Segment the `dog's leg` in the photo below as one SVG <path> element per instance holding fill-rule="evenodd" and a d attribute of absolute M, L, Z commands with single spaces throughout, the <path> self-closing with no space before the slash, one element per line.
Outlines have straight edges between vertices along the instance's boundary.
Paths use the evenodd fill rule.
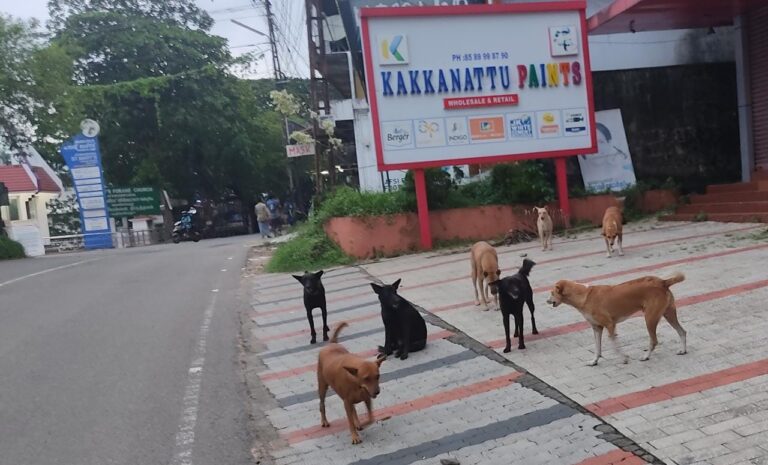
<path fill-rule="evenodd" d="M 667 309 L 663 316 L 667 321 L 677 332 L 679 336 L 681 344 L 681 349 L 677 353 L 678 355 L 682 355 L 687 353 L 687 341 L 686 332 L 678 321 L 676 308 L 673 302 Z"/>
<path fill-rule="evenodd" d="M 477 284 L 478 276 L 478 272 L 474 257 L 471 257 L 471 269 L 472 273 L 471 276 L 473 288 L 475 299 L 475 305 L 480 305 L 480 302 L 478 294 L 478 288 Z"/>
<path fill-rule="evenodd" d="M 542 251 L 546 251 L 547 249 L 546 234 L 541 226 L 539 226 L 538 230 L 541 244 L 542 246 Z"/>
<path fill-rule="evenodd" d="M 323 325 L 323 341 L 328 341 L 329 339 L 328 332 L 329 334 L 330 329 L 327 324 L 327 309 L 325 304 L 325 302 L 321 308 L 321 309 Z"/>
<path fill-rule="evenodd" d="M 510 327 L 509 329 L 510 323 L 510 314 L 503 310 L 502 309 L 503 317 L 503 323 L 504 327 L 506 344 L 503 353 L 509 353 L 511 350 Z M 517 337 L 517 332 L 515 332 L 514 336 Z"/>
<path fill-rule="evenodd" d="M 310 344 L 315 344 L 316 342 L 316 333 L 313 320 L 312 309 L 307 309 L 307 316 L 311 332 L 311 337 Z"/>
<path fill-rule="evenodd" d="M 607 258 L 612 258 L 612 249 L 608 238 L 606 236 L 605 240 L 607 252 Z"/>
<path fill-rule="evenodd" d="M 321 426 L 324 427 L 329 427 L 330 425 L 327 419 L 326 415 L 325 400 L 328 388 L 328 385 L 322 377 L 318 370 L 318 391 L 320 402 Z"/>
<path fill-rule="evenodd" d="M 527 303 L 528 309 L 529 307 L 532 323 L 532 334 L 538 334 L 538 331 L 536 325 L 534 314 L 535 310 L 535 306 L 533 300 L 533 296 L 532 289 L 528 291 Z"/>
<path fill-rule="evenodd" d="M 354 404 L 346 400 L 345 399 L 344 405 L 348 420 L 348 424 L 352 438 L 352 444 L 359 444 L 362 442 L 357 429 L 357 424 L 355 424 L 356 413 Z"/>
<path fill-rule="evenodd" d="M 609 339 L 610 339 L 615 351 L 619 354 L 623 364 L 627 364 L 629 360 L 628 356 L 624 353 L 619 344 L 617 340 L 616 330 L 615 325 L 607 327 L 609 335 Z"/>
<path fill-rule="evenodd" d="M 372 405 L 372 401 L 369 397 L 369 399 L 365 400 L 365 404 L 367 411 L 367 419 L 365 423 L 361 425 L 361 429 L 362 429 L 374 423 L 375 419 L 373 412 Z"/>
<path fill-rule="evenodd" d="M 645 311 L 645 317 L 647 329 L 650 341 L 649 342 L 649 347 L 647 353 L 639 360 L 644 361 L 648 361 L 651 355 L 658 343 L 657 335 L 656 333 L 659 320 L 658 317 L 654 318 L 654 316 L 651 312 Z"/>
<path fill-rule="evenodd" d="M 620 257 L 624 255 L 622 243 L 622 239 L 623 235 L 621 234 L 619 234 L 617 238 L 618 248 Z"/>
<path fill-rule="evenodd" d="M 587 365 L 592 366 L 596 366 L 601 356 L 602 344 L 601 344 L 603 328 L 602 326 L 592 325 L 595 342 L 595 357 L 593 361 Z"/>
<path fill-rule="evenodd" d="M 518 335 L 518 349 L 521 350 L 525 349 L 524 338 L 523 315 L 521 308 L 520 311 L 515 313 L 514 317 L 515 321 L 516 331 Z"/>
<path fill-rule="evenodd" d="M 478 272 L 477 285 L 480 294 L 481 300 L 480 300 L 485 307 L 485 310 L 488 310 L 488 303 L 486 298 L 485 283 L 485 279 L 480 272 L 479 274 Z"/>

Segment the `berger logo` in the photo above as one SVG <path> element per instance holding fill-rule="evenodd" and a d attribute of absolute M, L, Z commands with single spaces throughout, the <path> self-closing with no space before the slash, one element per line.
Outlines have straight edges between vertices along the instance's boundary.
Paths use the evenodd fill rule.
<path fill-rule="evenodd" d="M 407 38 L 405 35 L 386 36 L 379 39 L 380 51 L 380 65 L 397 65 L 406 64 L 409 62 L 408 55 L 408 45 Z"/>
<path fill-rule="evenodd" d="M 385 147 L 393 149 L 406 148 L 411 148 L 414 144 L 412 125 L 410 121 L 396 121 L 394 122 L 387 122 L 382 124 L 382 140 Z"/>

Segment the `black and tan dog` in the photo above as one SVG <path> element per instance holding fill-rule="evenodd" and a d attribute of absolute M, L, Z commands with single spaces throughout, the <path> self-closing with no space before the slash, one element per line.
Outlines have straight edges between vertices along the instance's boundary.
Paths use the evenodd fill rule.
<path fill-rule="evenodd" d="M 511 314 L 514 318 L 515 322 L 515 328 L 513 337 L 518 337 L 518 349 L 525 349 L 523 323 L 523 308 L 526 303 L 530 311 L 533 334 L 539 334 L 536 326 L 534 314 L 535 308 L 533 300 L 533 292 L 528 279 L 531 270 L 536 263 L 531 260 L 525 259 L 522 266 L 516 274 L 492 283 L 497 286 L 502 314 L 505 333 L 506 343 L 504 353 L 511 352 L 511 344 L 509 322 Z"/>
<path fill-rule="evenodd" d="M 321 308 L 323 327 L 323 340 L 328 342 L 329 338 L 328 334 L 330 330 L 327 324 L 327 312 L 325 290 L 321 280 L 323 273 L 322 269 L 315 273 L 311 273 L 306 270 L 303 276 L 293 275 L 294 278 L 300 282 L 303 286 L 304 291 L 303 296 L 304 304 L 311 332 L 311 337 L 310 344 L 316 344 L 316 334 L 312 312 L 314 308 Z"/>
<path fill-rule="evenodd" d="M 398 279 L 391 285 L 379 285 L 371 283 L 372 288 L 379 298 L 382 310 L 382 318 L 385 329 L 385 345 L 379 347 L 379 351 L 385 355 L 389 355 L 395 352 L 395 356 L 403 360 L 407 359 L 410 352 L 415 352 L 421 350 L 426 346 L 427 334 L 426 324 L 423 318 L 410 302 L 397 294 L 397 290 L 402 280 Z"/>

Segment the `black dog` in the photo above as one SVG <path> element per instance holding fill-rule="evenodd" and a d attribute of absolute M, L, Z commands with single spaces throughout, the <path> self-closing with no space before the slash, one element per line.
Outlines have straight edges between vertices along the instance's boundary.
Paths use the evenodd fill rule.
<path fill-rule="evenodd" d="M 395 356 L 403 360 L 407 359 L 409 353 L 421 350 L 426 346 L 427 334 L 426 324 L 423 318 L 411 303 L 397 294 L 397 290 L 401 280 L 399 279 L 391 285 L 380 286 L 374 283 L 370 284 L 379 298 L 382 310 L 382 318 L 385 329 L 385 342 L 383 347 L 379 345 L 379 352 L 389 355 L 396 351 Z"/>
<path fill-rule="evenodd" d="M 511 352 L 511 344 L 509 326 L 510 315 L 513 315 L 515 320 L 515 328 L 513 337 L 518 337 L 518 349 L 525 349 L 524 341 L 523 320 L 523 309 L 524 303 L 528 305 L 531 315 L 533 334 L 538 334 L 534 316 L 534 311 L 533 292 L 528 279 L 529 274 L 535 263 L 531 260 L 525 259 L 522 266 L 515 275 L 501 279 L 491 284 L 497 285 L 499 294 L 500 306 L 502 312 L 506 341 L 504 353 Z"/>
<path fill-rule="evenodd" d="M 325 291 L 324 287 L 321 282 L 322 270 L 315 273 L 306 272 L 303 276 L 292 275 L 304 286 L 303 298 L 309 324 L 311 331 L 311 337 L 310 344 L 316 344 L 316 334 L 312 312 L 313 308 L 320 308 L 322 313 L 323 327 L 323 340 L 328 342 L 329 338 L 328 334 L 330 330 L 327 324 L 327 313 Z"/>

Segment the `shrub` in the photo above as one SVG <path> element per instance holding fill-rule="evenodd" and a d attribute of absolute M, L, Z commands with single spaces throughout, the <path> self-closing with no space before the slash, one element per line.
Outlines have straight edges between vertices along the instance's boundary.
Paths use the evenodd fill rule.
<path fill-rule="evenodd" d="M 266 272 L 297 272 L 307 270 L 315 270 L 327 267 L 346 264 L 352 261 L 350 257 L 346 256 L 332 240 L 328 238 L 321 226 L 314 222 L 309 222 L 298 229 L 296 237 L 280 245 L 274 253 L 266 267 Z"/>
<path fill-rule="evenodd" d="M 498 164 L 491 170 L 490 185 L 495 195 L 495 199 L 498 203 L 509 204 L 536 204 L 549 202 L 554 199 L 553 183 L 548 177 L 542 165 L 535 161 L 526 161 L 510 164 Z"/>
<path fill-rule="evenodd" d="M 408 211 L 407 205 L 408 201 L 404 192 L 381 193 L 373 192 L 360 192 L 349 187 L 340 187 L 326 195 L 316 212 L 316 220 L 323 224 L 332 217 L 355 216 L 384 215 L 400 213 Z"/>
<path fill-rule="evenodd" d="M 26 256 L 22 245 L 19 243 L 5 236 L 0 236 L 0 260 L 8 259 L 12 259 L 23 258 Z"/>

